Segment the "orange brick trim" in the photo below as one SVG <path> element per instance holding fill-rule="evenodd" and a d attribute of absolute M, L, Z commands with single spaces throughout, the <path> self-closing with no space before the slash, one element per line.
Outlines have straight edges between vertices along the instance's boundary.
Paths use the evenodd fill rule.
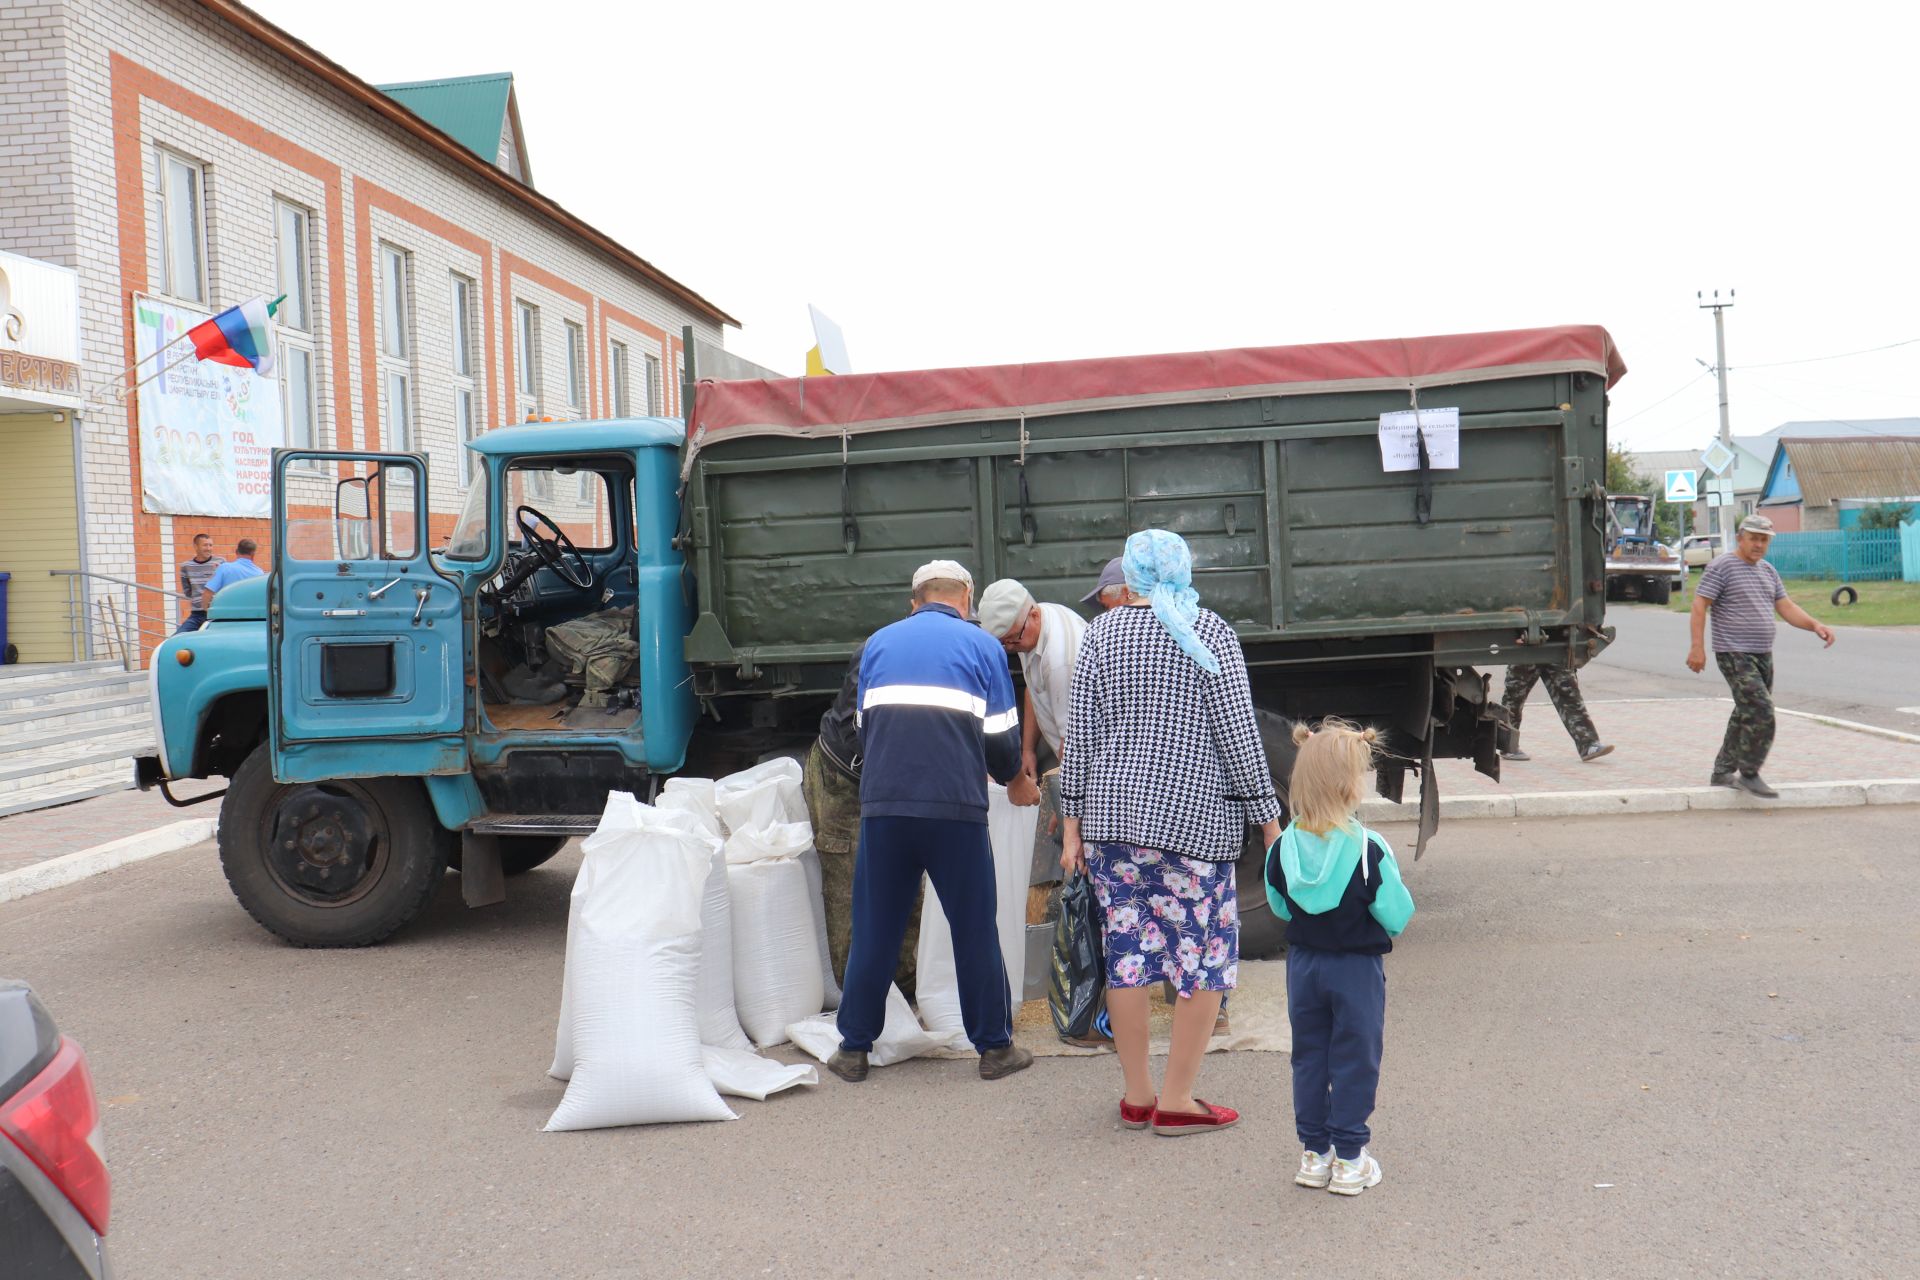
<path fill-rule="evenodd" d="M 590 415 L 601 380 L 600 325 L 596 320 L 595 298 L 586 290 L 567 282 L 558 276 L 503 249 L 499 254 L 504 275 L 501 309 L 506 336 L 503 346 L 503 364 L 513 419 L 518 421 L 515 321 L 513 310 L 516 299 L 512 283 L 516 276 L 579 304 L 584 314 L 584 337 L 586 345 L 587 377 L 583 407 Z"/>
<path fill-rule="evenodd" d="M 345 300 L 344 200 L 339 166 L 244 117 L 201 96 L 116 52 L 109 55 L 124 353 L 129 366 L 137 356 L 131 297 L 148 290 L 144 147 L 142 137 L 143 102 L 152 101 L 320 181 L 324 185 L 328 251 L 326 302 L 329 316 L 336 433 L 342 447 L 350 447 L 351 386 Z M 127 400 L 135 579 L 164 587 L 172 578 L 172 566 L 160 564 L 161 517 L 144 511 L 136 397 Z M 206 531 L 232 539 L 254 533 L 259 522 L 235 518 L 186 518 L 207 526 Z"/>
<path fill-rule="evenodd" d="M 603 319 L 610 324 L 617 324 L 650 337 L 659 344 L 664 367 L 662 375 L 663 382 L 673 382 L 672 364 L 674 348 L 670 343 L 667 333 L 660 327 L 610 302 L 602 302 Z M 662 396 L 662 412 L 671 412 L 668 406 L 674 403 L 673 396 L 678 393 L 670 392 L 663 387 Z"/>
<path fill-rule="evenodd" d="M 498 424 L 497 359 L 493 301 L 495 247 L 482 237 L 363 178 L 354 177 L 355 224 L 364 241 L 359 279 L 360 342 L 367 449 L 378 450 L 381 432 L 376 311 L 373 294 L 378 239 L 374 234 L 369 211 L 377 209 L 477 256 L 480 260 L 481 309 L 487 419 L 493 424 Z"/>

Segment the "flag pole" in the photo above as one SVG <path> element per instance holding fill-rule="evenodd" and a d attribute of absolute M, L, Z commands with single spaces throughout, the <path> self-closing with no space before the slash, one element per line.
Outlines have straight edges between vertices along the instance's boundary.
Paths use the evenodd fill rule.
<path fill-rule="evenodd" d="M 130 386 L 124 386 L 116 393 L 122 401 L 162 374 L 168 374 L 188 361 L 201 358 L 199 351 L 190 351 L 169 365 L 163 365 Z M 132 372 L 132 368 L 128 368 L 120 374 L 122 379 Z M 160 355 L 158 351 L 153 355 Z"/>

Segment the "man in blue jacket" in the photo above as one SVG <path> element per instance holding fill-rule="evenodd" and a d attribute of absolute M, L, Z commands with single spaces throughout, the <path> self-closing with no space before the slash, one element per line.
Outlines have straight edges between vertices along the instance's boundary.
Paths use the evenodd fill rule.
<path fill-rule="evenodd" d="M 951 927 L 963 1024 L 979 1053 L 981 1077 L 996 1080 L 1031 1065 L 1032 1053 L 1012 1045 L 1012 1001 L 996 925 L 996 888 L 988 825 L 987 776 L 1005 785 L 1021 772 L 1020 726 L 1006 656 L 1001 646 L 971 620 L 973 582 L 964 566 L 938 559 L 916 570 L 912 580 L 912 614 L 872 635 L 861 658 L 857 715 L 862 756 L 860 834 L 854 877 L 852 938 L 837 1021 L 842 1045 L 826 1064 L 836 1075 L 853 1083 L 867 1078 L 867 1055 L 883 1027 L 886 998 L 906 924 L 924 873 L 931 882 Z"/>

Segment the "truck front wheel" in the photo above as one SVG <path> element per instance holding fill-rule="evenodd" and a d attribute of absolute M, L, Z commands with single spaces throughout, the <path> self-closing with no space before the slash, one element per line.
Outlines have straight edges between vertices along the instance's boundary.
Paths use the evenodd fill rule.
<path fill-rule="evenodd" d="M 218 846 L 225 875 L 239 902 L 260 925 L 293 945 L 305 947 L 355 947 L 379 943 L 416 917 L 427 905 L 445 867 L 450 839 L 438 822 L 422 787 L 407 779 L 360 779 L 283 785 L 273 779 L 268 745 L 262 743 L 234 771 L 219 819 Z"/>

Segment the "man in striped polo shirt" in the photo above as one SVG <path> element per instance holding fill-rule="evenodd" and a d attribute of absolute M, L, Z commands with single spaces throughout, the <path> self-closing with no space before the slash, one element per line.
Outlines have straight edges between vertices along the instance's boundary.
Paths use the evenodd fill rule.
<path fill-rule="evenodd" d="M 1770 519 L 1755 515 L 1740 522 L 1736 550 L 1715 560 L 1704 570 L 1691 611 L 1691 646 L 1686 665 L 1697 673 L 1704 669 L 1706 619 L 1711 608 L 1713 646 L 1717 663 L 1733 694 L 1734 707 L 1711 777 L 1712 785 L 1736 788 L 1766 799 L 1778 794 L 1760 778 L 1759 771 L 1771 746 L 1775 730 L 1772 653 L 1776 615 L 1795 627 L 1812 632 L 1830 648 L 1836 636 L 1788 597 L 1778 571 L 1765 559 L 1774 531 Z"/>

